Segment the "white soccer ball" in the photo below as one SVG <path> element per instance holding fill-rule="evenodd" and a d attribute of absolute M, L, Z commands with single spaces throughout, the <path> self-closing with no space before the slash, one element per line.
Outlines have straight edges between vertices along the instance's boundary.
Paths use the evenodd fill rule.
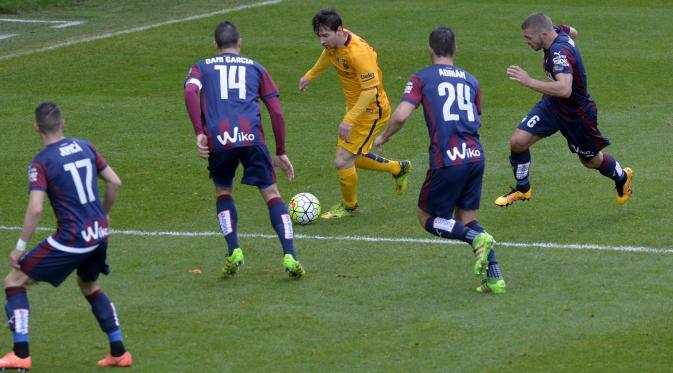
<path fill-rule="evenodd" d="M 289 210 L 291 219 L 296 223 L 302 225 L 309 224 L 316 220 L 320 213 L 320 201 L 312 194 L 304 192 L 296 195 L 289 201 Z"/>

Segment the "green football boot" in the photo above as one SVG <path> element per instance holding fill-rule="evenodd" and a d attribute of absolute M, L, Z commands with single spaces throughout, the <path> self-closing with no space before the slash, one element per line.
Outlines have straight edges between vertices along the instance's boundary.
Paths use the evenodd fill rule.
<path fill-rule="evenodd" d="M 360 210 L 358 206 L 352 208 L 348 208 L 342 203 L 333 206 L 330 210 L 326 212 L 321 214 L 320 217 L 324 219 L 337 219 L 347 217 L 353 217 L 359 214 Z"/>
<path fill-rule="evenodd" d="M 407 188 L 408 181 L 408 177 L 411 172 L 411 162 L 408 160 L 401 160 L 400 163 L 401 172 L 397 175 L 394 175 L 393 177 L 395 184 L 395 191 L 397 194 L 401 194 L 405 192 Z"/>
<path fill-rule="evenodd" d="M 472 246 L 473 248 L 473 252 L 475 256 L 474 273 L 476 276 L 480 276 L 484 273 L 487 268 L 488 264 L 488 256 L 494 245 L 496 241 L 494 239 L 490 234 L 486 232 L 482 232 L 477 235 L 473 240 Z"/>
<path fill-rule="evenodd" d="M 492 279 L 491 278 L 482 280 L 482 284 L 474 290 L 479 293 L 486 293 L 501 294 L 506 292 L 506 282 L 502 279 Z"/>
<path fill-rule="evenodd" d="M 295 278 L 297 279 L 302 277 L 305 275 L 305 271 L 299 261 L 298 261 L 290 254 L 285 254 L 283 260 L 283 266 L 285 270 L 291 278 Z"/>
<path fill-rule="evenodd" d="M 244 256 L 242 251 L 239 247 L 233 250 L 231 255 L 227 257 L 224 265 L 222 269 L 223 276 L 232 276 L 236 274 L 238 270 L 240 265 L 244 264 Z"/>

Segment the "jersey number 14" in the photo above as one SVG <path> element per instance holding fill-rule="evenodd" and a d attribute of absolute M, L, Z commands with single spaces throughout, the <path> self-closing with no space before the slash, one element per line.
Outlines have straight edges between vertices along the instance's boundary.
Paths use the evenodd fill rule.
<path fill-rule="evenodd" d="M 213 67 L 219 71 L 220 81 L 220 87 L 221 99 L 225 100 L 229 99 L 229 90 L 238 89 L 238 98 L 241 100 L 245 100 L 246 96 L 246 66 L 237 66 L 217 65 Z"/>

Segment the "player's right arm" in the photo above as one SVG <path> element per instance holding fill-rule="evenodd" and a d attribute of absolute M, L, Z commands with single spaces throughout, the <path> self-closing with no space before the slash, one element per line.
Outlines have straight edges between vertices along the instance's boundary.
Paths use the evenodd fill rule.
<path fill-rule="evenodd" d="M 208 141 L 202 121 L 202 115 L 200 103 L 200 91 L 202 87 L 201 77 L 201 73 L 196 65 L 193 65 L 190 69 L 184 87 L 184 99 L 187 111 L 196 136 L 196 143 L 197 151 L 202 158 L 207 158 L 209 154 Z"/>
<path fill-rule="evenodd" d="M 384 131 L 374 140 L 374 145 L 380 153 L 382 150 L 382 145 L 387 142 L 393 135 L 399 131 L 410 116 L 422 101 L 423 97 L 422 81 L 417 75 L 413 75 L 407 82 L 402 100 L 392 115 L 391 118 Z"/>
<path fill-rule="evenodd" d="M 328 53 L 326 49 L 324 49 L 319 58 L 311 69 L 305 74 L 300 79 L 298 87 L 299 91 L 304 91 L 308 89 L 311 81 L 317 77 L 331 65 Z"/>
<path fill-rule="evenodd" d="M 401 129 L 416 108 L 414 105 L 406 101 L 402 101 L 398 106 L 392 115 L 390 120 L 385 129 L 374 141 L 374 145 L 380 153 L 382 150 L 382 145 L 389 141 L 389 139 Z"/>
<path fill-rule="evenodd" d="M 14 250 L 10 254 L 10 266 L 13 268 L 19 269 L 18 261 L 23 255 L 26 248 L 26 243 L 30 241 L 39 223 L 43 210 L 43 205 L 46 194 L 44 190 L 31 190 L 29 196 L 29 201 L 25 213 L 20 237 Z"/>

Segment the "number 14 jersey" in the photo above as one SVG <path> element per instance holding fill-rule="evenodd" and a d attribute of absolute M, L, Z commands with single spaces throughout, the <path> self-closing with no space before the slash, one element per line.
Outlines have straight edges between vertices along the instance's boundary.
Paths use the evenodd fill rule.
<path fill-rule="evenodd" d="M 199 61 L 190 68 L 185 84 L 194 84 L 198 86 L 200 91 L 201 110 L 204 116 L 205 130 L 211 151 L 217 151 L 239 147 L 243 147 L 264 144 L 264 137 L 259 106 L 260 97 L 263 100 L 279 95 L 277 86 L 263 66 L 251 59 L 240 55 L 226 53 Z"/>

